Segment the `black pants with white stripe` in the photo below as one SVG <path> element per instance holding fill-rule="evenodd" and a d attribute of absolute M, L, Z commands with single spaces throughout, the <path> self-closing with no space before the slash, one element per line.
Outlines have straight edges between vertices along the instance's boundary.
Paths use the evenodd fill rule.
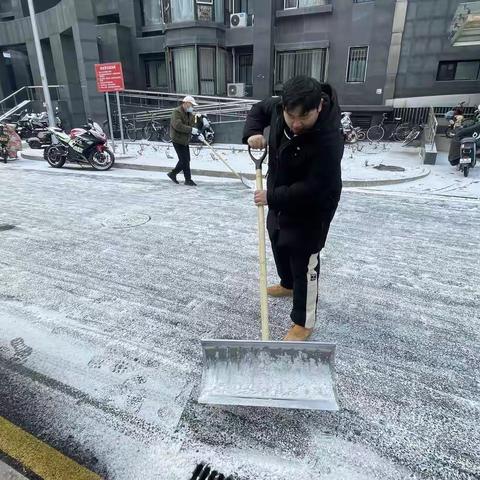
<path fill-rule="evenodd" d="M 288 247 L 278 245 L 277 236 L 271 237 L 272 249 L 281 285 L 286 288 L 293 289 L 293 306 L 290 317 L 294 323 L 307 328 L 313 328 L 315 324 L 316 318 L 318 295 L 318 282 L 320 270 L 320 262 L 319 251 L 313 254 Z"/>

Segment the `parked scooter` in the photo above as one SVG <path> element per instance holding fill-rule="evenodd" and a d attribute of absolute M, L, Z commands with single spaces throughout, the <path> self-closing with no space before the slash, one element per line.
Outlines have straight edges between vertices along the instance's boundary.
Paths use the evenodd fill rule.
<path fill-rule="evenodd" d="M 29 148 L 34 149 L 41 149 L 46 147 L 52 144 L 52 135 L 50 131 L 49 131 L 47 126 L 47 128 L 35 131 L 36 135 L 30 138 L 29 137 L 27 141 Z"/>
<path fill-rule="evenodd" d="M 460 153 L 460 157 L 458 165 L 458 169 L 463 171 L 464 176 L 468 178 L 469 170 L 475 167 L 476 163 L 477 149 L 477 142 L 479 138 L 477 134 L 473 134 L 476 136 L 470 137 L 466 137 L 461 140 Z"/>
<path fill-rule="evenodd" d="M 197 114 L 195 117 L 195 126 L 203 136 L 208 144 L 213 144 L 215 137 L 215 133 L 211 123 L 208 118 L 206 114 Z M 198 137 L 193 136 L 191 142 L 192 143 L 198 143 L 203 144 L 203 142 L 198 139 Z"/>
<path fill-rule="evenodd" d="M 107 137 L 99 124 L 89 119 L 87 125 L 83 128 L 76 128 L 71 130 L 70 134 L 67 134 L 60 129 L 55 127 L 49 127 L 49 131 L 59 142 L 47 147 L 44 151 L 44 157 L 51 166 L 55 168 L 61 168 L 67 162 L 82 164 L 89 164 L 96 170 L 109 170 L 114 164 L 115 159 L 114 155 L 108 148 L 107 141 Z"/>
<path fill-rule="evenodd" d="M 464 176 L 468 176 L 470 168 L 474 167 L 476 163 L 477 157 L 480 153 L 480 120 L 478 122 L 470 126 L 459 129 L 450 144 L 449 154 L 448 159 L 450 164 L 457 167 L 457 169 L 463 171 Z"/>
<path fill-rule="evenodd" d="M 345 142 L 350 144 L 355 143 L 359 140 L 364 140 L 366 135 L 364 131 L 359 127 L 354 127 L 350 116 L 352 112 L 342 112 L 341 123 L 343 133 Z"/>

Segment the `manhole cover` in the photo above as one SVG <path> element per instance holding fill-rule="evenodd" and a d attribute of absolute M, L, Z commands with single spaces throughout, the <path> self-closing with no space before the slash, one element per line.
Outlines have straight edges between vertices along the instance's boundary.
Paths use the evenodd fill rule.
<path fill-rule="evenodd" d="M 378 170 L 385 171 L 400 172 L 404 172 L 405 170 L 405 168 L 397 166 L 385 165 L 384 166 L 383 164 L 372 167 Z"/>
<path fill-rule="evenodd" d="M 0 231 L 4 231 L 14 229 L 15 227 L 15 225 L 7 224 L 0 224 Z"/>
<path fill-rule="evenodd" d="M 197 465 L 196 469 L 194 471 L 190 480 L 234 480 L 232 476 L 227 477 L 223 474 L 213 469 L 207 464 L 202 463 Z"/>
<path fill-rule="evenodd" d="M 150 216 L 146 214 L 123 214 L 121 215 L 113 216 L 103 221 L 102 224 L 104 226 L 118 229 L 136 227 L 144 224 L 151 220 Z"/>

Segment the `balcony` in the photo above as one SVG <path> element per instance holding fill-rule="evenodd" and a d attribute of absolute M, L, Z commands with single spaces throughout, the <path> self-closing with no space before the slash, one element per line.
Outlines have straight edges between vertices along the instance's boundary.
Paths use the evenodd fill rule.
<path fill-rule="evenodd" d="M 457 9 L 450 28 L 449 36 L 452 46 L 480 46 L 480 1 L 473 2 L 461 3 Z"/>
<path fill-rule="evenodd" d="M 284 8 L 281 10 L 277 10 L 276 14 L 276 18 L 281 18 L 306 15 L 311 14 L 331 13 L 334 10 L 330 0 L 284 0 Z"/>

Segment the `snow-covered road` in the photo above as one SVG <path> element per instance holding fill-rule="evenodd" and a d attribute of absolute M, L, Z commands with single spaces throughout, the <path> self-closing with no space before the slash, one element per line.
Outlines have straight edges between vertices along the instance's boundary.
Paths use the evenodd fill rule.
<path fill-rule="evenodd" d="M 480 201 L 425 197 L 411 191 L 408 196 L 385 192 L 379 194 L 345 191 L 322 259 L 320 317 L 314 339 L 337 342 L 337 372 L 341 411 L 337 413 L 204 406 L 196 403 L 201 367 L 200 338 L 256 338 L 259 334 L 257 279 L 256 212 L 249 192 L 237 182 L 217 178 L 195 189 L 173 184 L 159 175 L 72 172 L 7 167 L 0 172 L 0 224 L 16 225 L 13 229 L 0 231 L 0 414 L 110 480 L 188 480 L 197 462 L 207 461 L 224 474 L 237 474 L 241 480 L 288 480 L 295 478 L 321 480 L 474 479 L 480 477 L 480 287 L 479 237 Z M 279 340 L 289 324 L 289 299 L 270 301 L 273 338 Z M 269 254 L 269 277 L 275 281 L 274 266 Z"/>

